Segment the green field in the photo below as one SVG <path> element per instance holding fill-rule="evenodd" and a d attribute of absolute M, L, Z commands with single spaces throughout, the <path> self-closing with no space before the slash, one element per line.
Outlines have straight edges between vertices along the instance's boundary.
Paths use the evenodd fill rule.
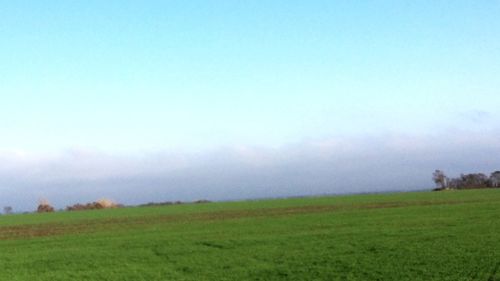
<path fill-rule="evenodd" d="M 470 191 L 402 193 L 234 202 L 114 209 L 110 210 L 0 216 L 0 280 L 148 280 L 421 280 L 500 280 L 500 190 L 474 190 Z"/>

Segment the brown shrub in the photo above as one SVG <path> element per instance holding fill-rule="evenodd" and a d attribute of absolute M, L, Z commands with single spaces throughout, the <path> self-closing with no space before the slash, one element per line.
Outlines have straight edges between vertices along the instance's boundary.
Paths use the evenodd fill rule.
<path fill-rule="evenodd" d="M 95 202 L 84 204 L 82 204 L 78 203 L 72 206 L 67 206 L 66 209 L 68 211 L 92 210 L 101 209 L 116 208 L 124 206 L 123 205 L 115 203 L 114 201 L 107 199 L 100 199 Z"/>
<path fill-rule="evenodd" d="M 54 212 L 54 207 L 50 205 L 50 203 L 46 200 L 40 200 L 40 202 L 38 206 L 37 211 L 39 213 Z"/>
<path fill-rule="evenodd" d="M 39 205 L 37 209 L 38 214 L 39 213 L 50 212 L 54 212 L 54 208 L 52 206 L 48 205 Z"/>
<path fill-rule="evenodd" d="M 115 208 L 119 205 L 113 201 L 112 200 L 103 198 L 104 199 L 100 199 L 95 202 L 94 203 L 102 208 Z"/>

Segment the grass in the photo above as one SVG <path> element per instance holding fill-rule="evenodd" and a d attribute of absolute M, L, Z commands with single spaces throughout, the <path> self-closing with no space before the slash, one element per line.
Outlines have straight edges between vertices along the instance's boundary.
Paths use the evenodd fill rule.
<path fill-rule="evenodd" d="M 0 216 L 0 280 L 263 280 L 500 280 L 500 190 L 474 190 L 454 192 L 429 192 L 342 196 L 179 205 L 61 213 Z"/>

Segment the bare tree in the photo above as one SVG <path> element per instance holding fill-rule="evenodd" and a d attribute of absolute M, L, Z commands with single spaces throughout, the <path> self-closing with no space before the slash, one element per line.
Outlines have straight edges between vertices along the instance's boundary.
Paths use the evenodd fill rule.
<path fill-rule="evenodd" d="M 433 179 L 437 186 L 436 190 L 440 190 L 445 188 L 458 189 L 468 189 L 481 188 L 496 187 L 500 187 L 500 171 L 496 171 L 492 173 L 488 176 L 482 173 L 477 173 L 461 174 L 460 177 L 448 179 L 441 170 L 436 170 L 433 174 Z"/>
<path fill-rule="evenodd" d="M 500 171 L 496 171 L 492 173 L 491 174 L 489 180 L 492 187 L 500 187 Z"/>
<path fill-rule="evenodd" d="M 485 174 L 479 173 L 473 173 L 469 174 L 461 174 L 460 178 L 462 182 L 463 188 L 483 188 L 488 186 L 488 178 Z"/>
<path fill-rule="evenodd" d="M 438 188 L 442 189 L 446 189 L 448 186 L 448 178 L 444 173 L 443 171 L 439 170 L 435 170 L 435 171 L 433 174 L 433 180 Z"/>
<path fill-rule="evenodd" d="M 5 206 L 3 209 L 4 214 L 12 214 L 13 210 L 14 209 L 10 206 Z"/>

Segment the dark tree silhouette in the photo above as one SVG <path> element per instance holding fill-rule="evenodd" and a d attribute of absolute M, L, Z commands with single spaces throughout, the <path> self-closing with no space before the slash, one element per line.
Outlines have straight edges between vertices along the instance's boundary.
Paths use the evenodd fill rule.
<path fill-rule="evenodd" d="M 500 187 L 500 171 L 496 171 L 492 173 L 491 174 L 489 180 L 492 187 Z"/>
<path fill-rule="evenodd" d="M 477 173 L 461 174 L 460 177 L 448 179 L 442 170 L 436 170 L 433 174 L 433 181 L 435 182 L 437 187 L 436 190 L 440 190 L 448 188 L 453 189 L 463 189 L 486 188 L 500 188 L 500 171 L 496 171 L 492 173 L 488 176 L 482 173 Z"/>
<path fill-rule="evenodd" d="M 5 206 L 3 209 L 4 214 L 12 214 L 13 210 L 14 209 L 10 206 Z"/>
<path fill-rule="evenodd" d="M 448 187 L 448 179 L 444 172 L 440 170 L 435 170 L 435 172 L 433 174 L 433 180 L 438 188 L 440 189 L 444 189 Z"/>

